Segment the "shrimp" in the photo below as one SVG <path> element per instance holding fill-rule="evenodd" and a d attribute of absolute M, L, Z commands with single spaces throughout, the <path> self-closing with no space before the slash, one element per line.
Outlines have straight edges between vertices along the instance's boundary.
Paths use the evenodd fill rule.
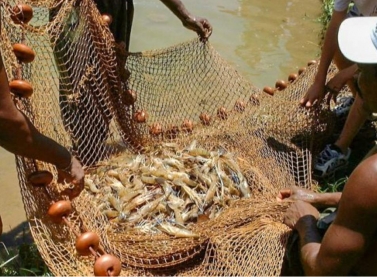
<path fill-rule="evenodd" d="M 120 189 L 124 188 L 123 184 L 117 179 L 116 179 L 112 177 L 106 176 L 105 179 L 106 183 L 112 188 L 117 191 L 122 190 Z"/>
<path fill-rule="evenodd" d="M 141 181 L 146 184 L 152 185 L 156 185 L 157 183 L 156 178 L 152 176 L 142 175 L 141 177 Z"/>
<path fill-rule="evenodd" d="M 198 235 L 187 229 L 177 227 L 167 223 L 161 222 L 157 225 L 157 227 L 158 229 L 168 234 L 176 237 L 187 238 L 199 238 L 199 235 Z"/>
<path fill-rule="evenodd" d="M 150 193 L 140 195 L 136 197 L 130 202 L 125 204 L 123 208 L 122 209 L 123 212 L 127 214 L 129 213 L 137 207 L 152 199 L 153 199 L 155 193 L 153 192 L 148 192 Z"/>
<path fill-rule="evenodd" d="M 181 212 L 182 212 L 180 207 L 183 207 L 180 205 L 176 203 L 178 202 L 169 202 L 168 200 L 167 205 L 173 210 L 175 219 L 177 223 L 183 225 L 184 223 L 183 218 Z"/>
<path fill-rule="evenodd" d="M 164 164 L 177 169 L 179 170 L 183 170 L 184 169 L 184 165 L 179 161 L 177 159 L 171 158 L 166 158 L 168 159 L 164 159 L 163 162 Z"/>
<path fill-rule="evenodd" d="M 131 215 L 128 219 L 129 222 L 138 222 L 139 220 L 152 213 L 158 206 L 166 197 L 165 196 L 161 196 L 150 202 L 141 207 L 137 212 L 137 213 Z"/>
<path fill-rule="evenodd" d="M 197 141 L 195 140 L 193 140 L 190 145 L 185 148 L 184 151 L 191 151 L 196 148 L 197 144 Z"/>
<path fill-rule="evenodd" d="M 122 213 L 121 206 L 119 199 L 112 195 L 109 195 L 108 198 L 108 200 L 111 206 L 120 213 L 121 211 Z"/>
<path fill-rule="evenodd" d="M 126 189 L 126 188 L 124 189 L 118 193 L 119 196 L 121 201 L 124 202 L 128 203 L 129 201 L 139 195 L 144 191 L 142 190 Z"/>
<path fill-rule="evenodd" d="M 215 182 L 213 182 L 209 188 L 206 194 L 204 201 L 204 209 L 208 207 L 208 206 L 212 204 L 213 200 L 214 197 L 217 189 L 217 183 Z"/>
<path fill-rule="evenodd" d="M 205 149 L 201 148 L 197 148 L 190 150 L 188 153 L 191 155 L 195 157 L 200 156 L 207 158 L 210 158 L 211 156 L 210 152 Z"/>
<path fill-rule="evenodd" d="M 184 183 L 179 179 L 173 181 L 173 184 L 178 186 L 182 188 L 185 193 L 189 196 L 189 198 L 193 200 L 198 207 L 201 207 L 202 205 L 202 200 L 195 191 L 191 189 Z"/>
<path fill-rule="evenodd" d="M 90 178 L 85 178 L 84 181 L 85 188 L 89 189 L 92 192 L 96 194 L 100 192 L 100 191 L 96 186 L 93 180 L 89 179 Z"/>
<path fill-rule="evenodd" d="M 119 181 L 120 179 L 119 180 L 119 175 L 118 171 L 114 170 L 115 169 L 111 169 L 107 171 L 107 175 L 110 177 L 113 177 L 118 179 Z"/>
<path fill-rule="evenodd" d="M 220 177 L 222 180 L 224 184 L 228 189 L 230 194 L 233 195 L 240 196 L 240 191 L 232 184 L 234 184 L 230 178 L 224 173 L 226 172 L 220 171 L 219 173 Z"/>
<path fill-rule="evenodd" d="M 182 218 L 184 223 L 188 222 L 188 221 L 197 219 L 199 210 L 200 209 L 196 206 L 195 205 L 192 209 L 186 208 L 185 211 L 182 212 Z"/>
<path fill-rule="evenodd" d="M 109 219 L 115 218 L 118 217 L 119 213 L 120 212 L 116 211 L 108 209 L 109 210 L 104 210 L 102 213 Z"/>

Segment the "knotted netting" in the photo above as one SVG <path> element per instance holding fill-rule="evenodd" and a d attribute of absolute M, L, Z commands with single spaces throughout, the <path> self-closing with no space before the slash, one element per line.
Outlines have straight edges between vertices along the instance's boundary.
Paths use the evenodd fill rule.
<path fill-rule="evenodd" d="M 22 198 L 33 237 L 44 260 L 54 275 L 93 275 L 93 264 L 99 256 L 109 253 L 119 258 L 122 264 L 122 275 L 280 275 L 286 246 L 291 231 L 282 223 L 282 215 L 288 204 L 276 204 L 275 197 L 279 189 L 295 184 L 307 188 L 312 188 L 311 169 L 312 154 L 320 148 L 332 129 L 332 118 L 327 109 L 307 110 L 299 107 L 298 101 L 311 85 L 317 69 L 316 64 L 310 65 L 283 89 L 275 89 L 274 97 L 255 87 L 244 78 L 217 53 L 210 43 L 195 39 L 165 49 L 126 54 L 122 46 L 115 44 L 107 24 L 91 0 L 64 0 L 54 1 L 34 0 L 14 1 L 1 1 L 1 49 L 9 81 L 24 80 L 33 87 L 32 95 L 26 95 L 16 89 L 11 90 L 17 107 L 24 112 L 40 131 L 68 148 L 86 167 L 86 189 L 72 203 L 72 211 L 64 216 L 63 222 L 54 220 L 47 214 L 51 205 L 67 198 L 61 193 L 68 186 L 57 182 L 56 167 L 39 161 L 17 157 L 17 167 Z M 100 239 L 99 246 L 94 247 L 94 255 L 78 253 L 76 244 L 80 235 L 90 231 L 97 234 Z M 51 171 L 55 178 L 46 186 L 32 186 L 27 176 L 37 171 Z M 27 45 L 37 54 L 31 63 L 23 62 L 14 50 L 17 43 Z M 24 23 L 17 19 L 24 17 L 22 5 L 30 5 L 33 9 L 33 17 L 30 22 Z"/>

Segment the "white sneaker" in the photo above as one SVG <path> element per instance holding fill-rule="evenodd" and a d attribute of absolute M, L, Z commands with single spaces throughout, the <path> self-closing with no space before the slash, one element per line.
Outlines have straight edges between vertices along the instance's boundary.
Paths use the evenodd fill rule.
<path fill-rule="evenodd" d="M 351 151 L 348 147 L 347 152 L 348 153 L 344 154 L 334 149 L 332 149 L 329 143 L 322 152 L 318 156 L 315 163 L 314 168 L 314 175 L 321 178 L 326 177 L 333 174 L 338 170 L 346 168 L 351 152 Z"/>
<path fill-rule="evenodd" d="M 337 101 L 338 104 L 334 107 L 333 111 L 338 118 L 347 116 L 350 109 L 354 101 L 355 100 L 353 96 L 343 96 L 345 97 L 340 97 Z"/>

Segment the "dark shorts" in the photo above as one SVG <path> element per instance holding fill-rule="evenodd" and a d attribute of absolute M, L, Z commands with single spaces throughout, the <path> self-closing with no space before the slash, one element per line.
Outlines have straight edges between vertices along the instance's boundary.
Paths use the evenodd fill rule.
<path fill-rule="evenodd" d="M 124 42 L 128 48 L 129 43 L 133 17 L 133 11 L 134 9 L 133 4 L 133 0 L 94 0 L 101 14 L 107 13 L 111 15 L 113 20 L 110 26 L 110 29 L 114 36 L 116 42 Z"/>

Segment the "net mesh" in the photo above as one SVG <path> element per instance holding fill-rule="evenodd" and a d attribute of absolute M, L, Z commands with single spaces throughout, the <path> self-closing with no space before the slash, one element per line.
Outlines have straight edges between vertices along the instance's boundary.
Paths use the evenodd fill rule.
<path fill-rule="evenodd" d="M 86 190 L 72 202 L 73 211 L 67 218 L 69 225 L 53 223 L 47 215 L 51 202 L 66 199 L 60 193 L 67 186 L 57 182 L 56 168 L 49 164 L 21 157 L 16 158 L 22 198 L 33 236 L 40 252 L 54 275 L 93 275 L 94 257 L 78 255 L 75 246 L 76 234 L 91 231 L 99 234 L 101 247 L 107 252 L 119 257 L 122 263 L 122 275 L 280 275 L 290 230 L 281 223 L 286 204 L 276 204 L 275 197 L 280 188 L 295 184 L 309 189 L 315 184 L 311 178 L 311 156 L 322 148 L 323 143 L 333 130 L 333 116 L 324 105 L 315 111 L 299 108 L 298 101 L 311 85 L 317 69 L 316 63 L 311 65 L 284 89 L 272 96 L 255 87 L 219 56 L 209 42 L 203 43 L 198 38 L 166 49 L 127 54 L 120 45 L 115 44 L 109 29 L 91 0 L 68 0 L 52 1 L 34 0 L 14 1 L 1 1 L 1 49 L 9 80 L 22 79 L 32 83 L 34 93 L 29 97 L 13 96 L 17 107 L 25 113 L 40 131 L 68 148 L 86 167 Z M 31 186 L 27 178 L 31 172 L 47 170 L 54 174 L 54 180 L 46 187 Z M 20 63 L 13 50 L 14 43 L 24 43 L 37 53 L 33 63 Z M 28 24 L 17 24 L 11 19 L 20 14 L 14 6 L 27 3 L 33 7 L 34 17 Z M 332 66 L 329 76 L 336 70 Z"/>

